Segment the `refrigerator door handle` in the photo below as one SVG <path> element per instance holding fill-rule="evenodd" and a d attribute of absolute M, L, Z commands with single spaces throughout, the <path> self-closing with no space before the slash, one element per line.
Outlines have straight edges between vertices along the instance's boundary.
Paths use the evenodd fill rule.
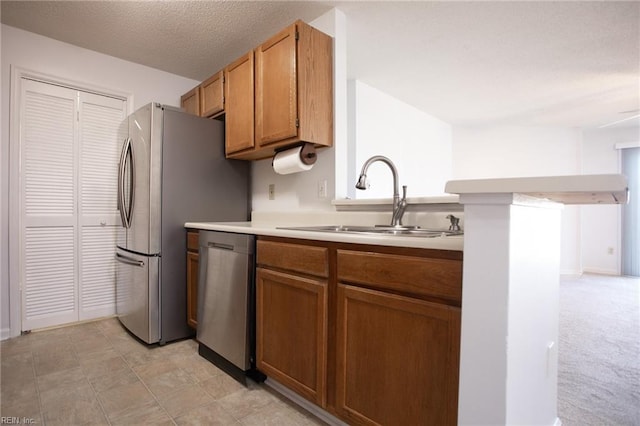
<path fill-rule="evenodd" d="M 131 138 L 128 138 L 128 150 L 130 154 L 131 172 L 131 177 L 129 181 L 129 202 L 127 214 L 128 214 L 127 221 L 129 229 L 132 221 L 135 198 L 136 171 L 134 156 L 134 152 Z"/>
<path fill-rule="evenodd" d="M 126 138 L 121 154 L 118 177 L 118 208 L 120 212 L 122 223 L 125 228 L 130 228 L 133 210 L 135 181 L 135 169 L 131 138 Z M 131 173 L 129 183 L 129 196 L 128 203 L 125 202 L 125 177 L 127 161 L 128 156 L 130 159 L 130 167 Z"/>
<path fill-rule="evenodd" d="M 126 228 L 126 218 L 124 210 L 123 201 L 123 185 L 125 163 L 125 159 L 127 144 L 128 139 L 125 139 L 123 145 L 121 153 L 120 158 L 118 169 L 117 188 L 117 210 L 119 211 L 122 223 L 122 226 Z"/>
<path fill-rule="evenodd" d="M 145 263 L 142 261 L 137 260 L 123 255 L 119 253 L 116 253 L 116 260 L 122 263 L 126 264 L 140 267 L 144 267 Z"/>

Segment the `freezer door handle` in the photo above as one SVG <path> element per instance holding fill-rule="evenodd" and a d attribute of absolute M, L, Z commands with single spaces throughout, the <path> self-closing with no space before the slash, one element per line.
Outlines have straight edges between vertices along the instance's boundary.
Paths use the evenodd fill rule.
<path fill-rule="evenodd" d="M 142 261 L 137 260 L 121 254 L 120 253 L 116 253 L 116 260 L 122 263 L 126 264 L 140 267 L 144 267 L 145 263 Z"/>

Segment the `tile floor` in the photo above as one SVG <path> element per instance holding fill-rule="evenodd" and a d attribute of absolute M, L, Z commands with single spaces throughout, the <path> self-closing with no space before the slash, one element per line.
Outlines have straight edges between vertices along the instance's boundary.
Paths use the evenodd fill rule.
<path fill-rule="evenodd" d="M 6 417 L 17 417 L 21 424 L 70 425 L 130 425 L 147 424 L 170 425 L 228 425 L 241 426 L 264 425 L 324 425 L 324 423 L 263 385 L 252 383 L 246 388 L 197 354 L 197 343 L 193 340 L 186 340 L 161 346 L 146 347 L 128 334 L 115 318 L 104 320 L 34 333 L 3 341 L 0 346 L 1 369 L 0 384 L 0 414 L 4 423 L 17 421 Z"/>

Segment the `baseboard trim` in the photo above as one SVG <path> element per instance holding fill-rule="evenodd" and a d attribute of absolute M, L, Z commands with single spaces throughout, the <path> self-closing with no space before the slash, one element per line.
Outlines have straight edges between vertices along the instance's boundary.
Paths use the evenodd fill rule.
<path fill-rule="evenodd" d="M 611 276 L 620 276 L 620 274 L 615 270 L 606 269 L 592 268 L 584 268 L 583 273 L 588 274 L 604 275 Z"/>
<path fill-rule="evenodd" d="M 348 424 L 343 422 L 339 419 L 329 413 L 321 408 L 308 401 L 276 381 L 271 378 L 267 378 L 264 383 L 272 389 L 311 413 L 323 421 L 331 426 L 348 426 Z"/>
<path fill-rule="evenodd" d="M 0 340 L 5 340 L 11 337 L 11 329 L 9 328 L 3 328 L 1 329 L 0 330 Z"/>
<path fill-rule="evenodd" d="M 561 272 L 560 275 L 560 279 L 569 280 L 578 279 L 583 275 L 582 273 L 574 272 Z"/>

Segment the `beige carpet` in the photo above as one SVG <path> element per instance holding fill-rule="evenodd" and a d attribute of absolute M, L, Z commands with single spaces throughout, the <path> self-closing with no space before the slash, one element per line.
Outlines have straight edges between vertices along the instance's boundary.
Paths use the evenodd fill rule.
<path fill-rule="evenodd" d="M 561 279 L 560 290 L 560 318 L 558 412 L 564 426 L 587 426 L 591 425 L 640 426 L 640 278 L 586 275 L 578 279 Z"/>

